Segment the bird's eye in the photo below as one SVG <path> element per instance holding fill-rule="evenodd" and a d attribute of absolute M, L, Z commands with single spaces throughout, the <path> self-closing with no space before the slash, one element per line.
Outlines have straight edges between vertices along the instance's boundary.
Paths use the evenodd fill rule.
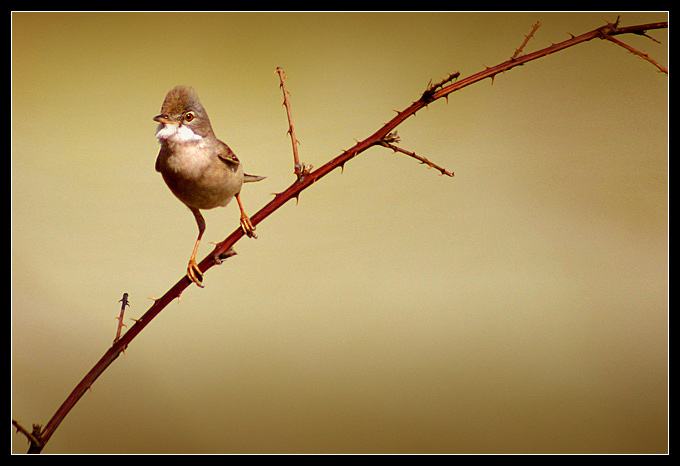
<path fill-rule="evenodd" d="M 184 120 L 187 122 L 191 122 L 195 117 L 194 113 L 192 112 L 187 112 L 184 117 Z"/>

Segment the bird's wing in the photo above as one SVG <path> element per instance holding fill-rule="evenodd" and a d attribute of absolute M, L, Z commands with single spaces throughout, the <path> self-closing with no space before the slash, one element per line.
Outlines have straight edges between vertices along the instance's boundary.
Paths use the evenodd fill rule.
<path fill-rule="evenodd" d="M 235 169 L 240 162 L 239 160 L 233 152 L 226 144 L 219 140 L 220 145 L 219 145 L 217 153 L 218 157 L 228 165 Z M 244 182 L 254 182 L 261 181 L 267 177 L 245 174 L 244 175 Z"/>
<path fill-rule="evenodd" d="M 239 165 L 240 161 L 239 160 L 234 153 L 226 144 L 221 141 L 218 141 L 219 144 L 217 148 L 216 152 L 219 158 L 224 162 L 231 167 L 235 169 Z"/>

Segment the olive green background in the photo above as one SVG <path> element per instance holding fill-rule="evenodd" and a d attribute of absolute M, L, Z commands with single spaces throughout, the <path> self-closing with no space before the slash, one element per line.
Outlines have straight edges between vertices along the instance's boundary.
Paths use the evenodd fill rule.
<path fill-rule="evenodd" d="M 44 453 L 665 453 L 668 447 L 668 78 L 647 62 L 606 41 L 596 39 L 481 82 L 434 103 L 398 128 L 402 145 L 456 172 L 452 179 L 382 147 L 371 149 L 319 182 L 258 226 L 259 239 L 238 242 L 238 255 L 205 274 L 206 289 L 191 287 L 144 331 L 88 391 L 53 436 Z M 170 192 L 153 168 L 158 149 L 153 120 L 168 90 L 179 83 L 195 86 L 218 134 L 236 152 L 249 173 L 268 176 L 264 182 L 244 186 L 243 203 L 251 215 L 294 180 L 288 128 L 275 68 L 285 69 L 302 160 L 317 167 L 369 135 L 420 96 L 428 84 L 458 70 L 463 78 L 509 58 L 538 19 L 542 25 L 526 48 L 530 52 L 614 21 L 618 13 L 12 13 L 11 177 L 12 253 L 11 264 L 12 416 L 26 426 L 45 422 L 113 341 L 122 293 L 129 292 L 128 326 L 184 274 L 197 229 L 191 214 Z M 204 214 L 208 225 L 200 258 L 239 225 L 236 203 Z M 661 45 L 642 37 L 619 37 L 668 66 L 668 31 L 650 31 Z M 620 13 L 623 26 L 668 20 L 668 13 Z M 26 439 L 12 434 L 12 452 L 26 452 Z"/>

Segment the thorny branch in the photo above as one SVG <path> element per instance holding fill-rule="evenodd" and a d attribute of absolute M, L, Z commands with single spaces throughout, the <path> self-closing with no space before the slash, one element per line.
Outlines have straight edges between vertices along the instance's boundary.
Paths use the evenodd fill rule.
<path fill-rule="evenodd" d="M 659 69 L 659 71 L 668 75 L 668 70 L 646 54 L 639 51 L 631 46 L 620 41 L 612 37 L 613 33 L 604 29 L 601 34 L 601 38 L 606 39 L 624 48 L 630 52 L 651 63 Z M 646 29 L 638 32 L 633 32 L 634 34 L 646 37 L 655 42 L 660 43 L 659 41 L 646 34 Z M 620 19 L 619 15 L 614 23 L 609 23 L 607 24 L 617 31 Z"/>
<path fill-rule="evenodd" d="M 518 55 L 500 64 L 469 76 L 459 81 L 451 82 L 459 76 L 458 72 L 452 74 L 439 83 L 428 87 L 419 99 L 403 110 L 369 137 L 357 143 L 317 169 L 300 176 L 284 191 L 275 195 L 275 197 L 251 218 L 253 225 L 257 225 L 293 198 L 298 198 L 301 192 L 337 168 L 341 168 L 350 160 L 370 148 L 376 146 L 385 146 L 395 149 L 390 141 L 390 134 L 402 123 L 421 109 L 438 99 L 447 98 L 450 94 L 487 78 L 493 79 L 496 75 L 537 59 L 596 38 L 611 40 L 612 36 L 626 34 L 646 35 L 646 31 L 668 27 L 668 22 L 659 22 L 619 28 L 618 18 L 615 23 L 611 23 L 578 36 L 573 36 L 569 39 L 529 54 Z M 192 282 L 184 275 L 181 279 L 149 308 L 145 314 L 112 345 L 69 395 L 43 429 L 36 425 L 30 434 L 13 419 L 13 425 L 28 438 L 31 443 L 28 453 L 40 453 L 64 418 L 94 382 L 131 342 L 160 312 L 183 292 Z M 199 268 L 203 273 L 217 264 L 215 257 L 223 257 L 244 234 L 240 226 L 200 262 Z M 396 149 L 408 155 L 413 153 Z M 296 168 L 300 161 L 296 159 Z M 304 171 L 301 165 L 299 170 Z"/>

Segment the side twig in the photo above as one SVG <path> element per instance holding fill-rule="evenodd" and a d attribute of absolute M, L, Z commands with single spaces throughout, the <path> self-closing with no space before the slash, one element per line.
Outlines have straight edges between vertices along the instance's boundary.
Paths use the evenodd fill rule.
<path fill-rule="evenodd" d="M 624 48 L 630 52 L 651 63 L 659 69 L 659 71 L 664 73 L 668 76 L 668 70 L 653 59 L 647 54 L 641 52 L 631 46 L 620 41 L 610 36 L 609 35 L 606 39 Z M 640 34 L 648 37 L 650 37 L 645 34 Z"/>
<path fill-rule="evenodd" d="M 422 164 L 428 165 L 429 168 L 433 168 L 439 171 L 442 175 L 446 175 L 450 177 L 454 177 L 454 173 L 450 172 L 436 164 L 430 161 L 426 158 L 418 155 L 414 152 L 408 151 L 397 146 L 392 143 L 395 142 L 399 142 L 399 138 L 397 137 L 396 132 L 387 135 L 379 144 L 385 147 L 392 149 L 395 153 L 399 152 L 409 156 L 417 160 Z"/>
<path fill-rule="evenodd" d="M 292 117 L 292 113 L 290 101 L 290 93 L 286 90 L 284 81 L 287 76 L 282 68 L 277 67 L 276 72 L 279 76 L 280 82 L 280 87 L 282 90 L 284 100 L 283 103 L 286 109 L 289 126 L 288 134 L 290 135 L 294 159 L 294 172 L 299 180 L 311 171 L 312 167 L 311 165 L 307 165 L 300 163 L 298 151 L 299 141 L 296 137 Z"/>
<path fill-rule="evenodd" d="M 121 335 L 122 329 L 125 325 L 123 321 L 125 310 L 126 307 L 129 306 L 128 293 L 124 293 L 120 302 L 122 303 L 120 313 L 120 315 L 116 318 L 119 322 L 118 324 L 116 336 L 113 342 L 119 341 Z"/>
<path fill-rule="evenodd" d="M 17 429 L 17 433 L 22 433 L 27 439 L 31 445 L 31 447 L 42 448 L 41 443 L 39 439 L 40 438 L 41 426 L 37 424 L 33 424 L 33 430 L 34 431 L 30 432 L 22 426 L 16 420 L 12 420 L 13 426 Z"/>
<path fill-rule="evenodd" d="M 525 39 L 518 49 L 515 50 L 515 52 L 511 58 L 512 59 L 514 59 L 521 55 L 522 52 L 524 48 L 537 30 L 541 25 L 541 24 L 538 20 L 532 27 L 532 28 L 531 32 L 527 35 L 526 34 Z"/>
<path fill-rule="evenodd" d="M 446 98 L 454 92 L 478 82 L 537 59 L 596 38 L 607 39 L 611 36 L 630 33 L 640 35 L 649 30 L 667 28 L 668 22 L 651 23 L 626 27 L 618 27 L 618 23 L 612 23 L 529 54 L 519 56 L 479 72 L 459 81 L 448 84 L 453 78 L 456 73 L 434 86 L 430 86 L 422 96 L 367 138 L 357 143 L 317 169 L 301 176 L 284 191 L 278 194 L 251 218 L 253 225 L 257 225 L 289 201 L 299 196 L 301 192 L 337 168 L 342 168 L 347 162 L 373 146 L 382 145 L 388 135 L 407 119 L 415 115 L 417 111 L 438 99 Z M 157 299 L 141 318 L 117 340 L 73 390 L 41 431 L 32 434 L 36 441 L 31 443 L 28 453 L 40 453 L 65 417 L 94 382 L 133 340 L 159 313 L 185 290 L 190 284 L 183 273 L 179 281 L 161 297 Z M 220 243 L 198 264 L 199 270 L 204 273 L 216 264 L 215 258 L 227 254 L 231 247 L 244 236 L 243 229 L 239 227 Z M 304 174 L 304 169 L 300 166 L 300 172 Z"/>

